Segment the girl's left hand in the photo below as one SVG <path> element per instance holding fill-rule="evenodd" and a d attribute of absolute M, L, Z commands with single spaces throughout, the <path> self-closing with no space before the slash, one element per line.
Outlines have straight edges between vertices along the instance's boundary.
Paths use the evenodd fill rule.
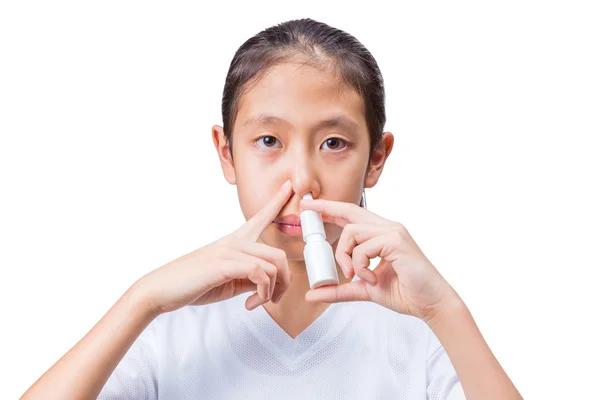
<path fill-rule="evenodd" d="M 324 222 L 331 222 L 343 227 L 334 256 L 347 279 L 351 279 L 356 274 L 362 279 L 334 286 L 326 286 L 308 291 L 305 297 L 306 301 L 333 303 L 347 301 L 371 301 L 398 312 L 417 317 L 427 322 L 433 319 L 441 309 L 456 301 L 458 295 L 426 257 L 403 225 L 383 218 L 355 204 L 318 199 L 314 200 L 302 199 L 301 208 L 321 212 Z M 370 260 L 377 257 L 381 259 L 377 267 L 373 270 L 369 270 Z"/>

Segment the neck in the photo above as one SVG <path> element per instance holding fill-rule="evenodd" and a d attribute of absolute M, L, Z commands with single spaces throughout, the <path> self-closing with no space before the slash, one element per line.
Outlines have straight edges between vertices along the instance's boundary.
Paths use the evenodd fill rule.
<path fill-rule="evenodd" d="M 304 300 L 305 295 L 310 288 L 308 278 L 304 261 L 288 261 L 292 279 L 290 287 L 282 297 L 279 303 L 268 302 L 263 306 L 275 321 L 290 337 L 295 338 L 324 312 L 330 304 L 323 303 L 309 303 Z M 340 284 L 348 282 L 338 265 L 338 275 L 340 279 Z"/>

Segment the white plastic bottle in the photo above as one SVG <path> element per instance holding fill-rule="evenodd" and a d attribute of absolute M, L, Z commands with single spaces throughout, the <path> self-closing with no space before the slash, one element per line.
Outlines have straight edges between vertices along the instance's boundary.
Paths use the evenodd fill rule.
<path fill-rule="evenodd" d="M 326 236 L 322 219 L 316 211 L 310 210 L 303 210 L 300 215 L 303 238 L 306 244 L 303 251 L 309 282 L 311 289 L 326 285 L 335 285 L 339 284 L 338 274 L 332 247 L 326 240 Z M 309 192 L 302 197 L 306 199 L 313 199 L 312 194 Z"/>

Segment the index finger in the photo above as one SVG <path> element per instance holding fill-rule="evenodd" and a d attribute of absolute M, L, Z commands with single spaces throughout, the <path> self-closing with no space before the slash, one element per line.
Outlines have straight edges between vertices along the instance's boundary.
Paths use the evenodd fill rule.
<path fill-rule="evenodd" d="M 237 233 L 246 237 L 250 237 L 251 240 L 257 240 L 262 232 L 272 223 L 274 219 L 288 200 L 291 194 L 291 181 L 287 180 L 282 186 L 273 198 L 256 214 L 237 230 Z"/>
<path fill-rule="evenodd" d="M 344 221 L 348 223 L 372 223 L 376 224 L 381 223 L 386 223 L 386 220 L 367 210 L 353 203 L 335 201 L 320 199 L 302 199 L 300 203 L 301 208 L 324 213 L 332 219 L 334 223 L 341 226 L 346 225 L 340 222 Z"/>

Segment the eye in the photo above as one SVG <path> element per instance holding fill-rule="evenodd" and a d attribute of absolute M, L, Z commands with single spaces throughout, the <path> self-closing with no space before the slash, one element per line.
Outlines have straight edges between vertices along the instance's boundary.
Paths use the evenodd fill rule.
<path fill-rule="evenodd" d="M 279 141 L 275 137 L 271 136 L 264 136 L 256 140 L 260 148 L 274 148 L 278 147 L 276 145 Z"/>
<path fill-rule="evenodd" d="M 324 150 L 338 151 L 343 150 L 347 145 L 347 143 L 342 139 L 333 137 L 328 139 L 323 143 L 322 148 L 326 145 L 326 146 L 329 147 Z"/>

